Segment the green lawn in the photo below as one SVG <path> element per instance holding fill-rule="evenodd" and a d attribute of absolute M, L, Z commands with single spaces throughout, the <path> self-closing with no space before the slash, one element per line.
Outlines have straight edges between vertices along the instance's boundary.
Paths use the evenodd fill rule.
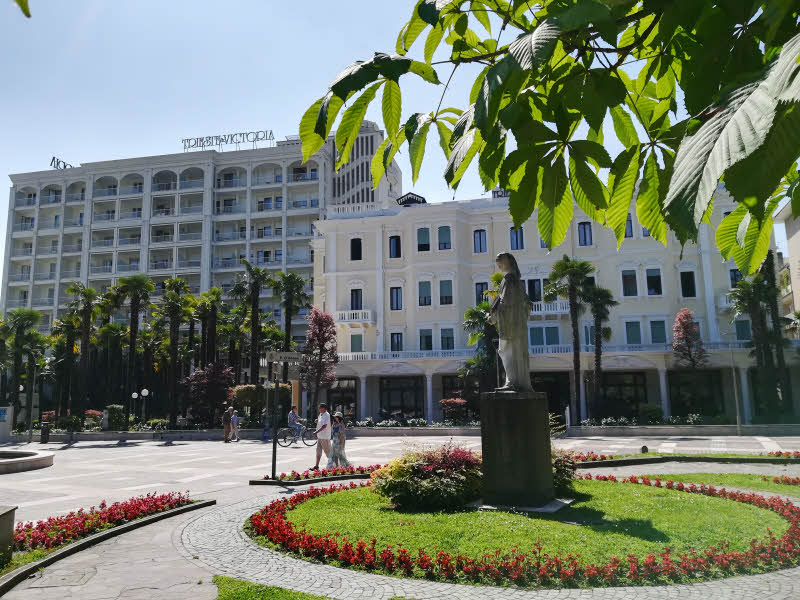
<path fill-rule="evenodd" d="M 261 585 L 245 581 L 219 576 L 215 576 L 213 580 L 218 588 L 219 594 L 217 600 L 324 600 L 324 597 L 307 594 L 288 590 L 281 588 Z"/>
<path fill-rule="evenodd" d="M 56 549 L 51 549 L 47 550 L 43 549 L 38 549 L 27 552 L 18 552 L 12 553 L 12 558 L 10 562 L 3 567 L 0 567 L 0 577 L 12 571 L 29 563 L 42 559 Z"/>
<path fill-rule="evenodd" d="M 695 457 L 723 458 L 753 458 L 770 459 L 779 464 L 787 463 L 791 464 L 791 459 L 776 457 L 770 457 L 765 453 L 760 454 L 756 453 L 738 453 L 732 452 L 708 453 L 704 452 L 690 453 L 684 452 L 676 453 L 654 452 L 646 452 L 648 453 L 618 454 L 612 453 L 614 459 L 631 458 L 664 457 L 684 456 Z M 579 466 L 593 461 L 585 461 L 577 463 Z"/>
<path fill-rule="evenodd" d="M 745 550 L 752 538 L 764 536 L 768 527 L 778 536 L 786 531 L 789 523 L 770 511 L 727 500 L 638 485 L 589 481 L 577 481 L 577 502 L 551 516 L 531 517 L 501 512 L 412 513 L 395 511 L 369 488 L 334 493 L 305 502 L 288 513 L 288 518 L 298 525 L 303 524 L 313 533 L 338 532 L 351 538 L 377 538 L 379 547 L 386 544 L 401 545 L 415 552 L 419 546 L 431 551 L 436 548 L 455 554 L 478 556 L 498 549 L 507 551 L 516 546 L 521 550 L 528 550 L 540 539 L 546 552 L 579 553 L 589 562 L 603 562 L 613 555 L 623 557 L 630 553 L 642 555 L 669 547 L 676 551 L 685 551 L 691 548 L 701 549 L 724 540 L 731 541 L 731 550 Z"/>
<path fill-rule="evenodd" d="M 789 496 L 800 497 L 800 486 L 795 486 L 772 483 L 772 476 L 767 476 L 769 481 L 762 481 L 762 475 L 748 474 L 693 473 L 678 473 L 676 474 L 664 474 L 646 475 L 652 479 L 657 477 L 664 481 L 668 480 L 679 481 L 686 483 L 704 483 L 718 487 L 738 488 L 768 492 Z"/>

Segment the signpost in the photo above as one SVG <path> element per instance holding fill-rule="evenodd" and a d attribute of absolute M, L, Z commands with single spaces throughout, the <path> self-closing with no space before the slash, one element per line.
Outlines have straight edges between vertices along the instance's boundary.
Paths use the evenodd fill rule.
<path fill-rule="evenodd" d="M 280 396 L 277 368 L 273 373 L 274 382 L 272 382 L 273 398 L 271 415 L 272 427 L 272 455 L 271 476 L 272 480 L 276 480 L 277 442 L 278 403 Z M 302 353 L 296 352 L 277 352 L 271 351 L 266 353 L 265 359 L 267 363 L 299 363 L 302 359 Z M 267 401 L 269 401 L 269 386 L 267 389 Z"/>

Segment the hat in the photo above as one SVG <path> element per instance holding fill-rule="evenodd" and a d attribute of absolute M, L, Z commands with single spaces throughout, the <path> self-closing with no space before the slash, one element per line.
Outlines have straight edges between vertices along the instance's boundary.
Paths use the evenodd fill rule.
<path fill-rule="evenodd" d="M 343 417 L 343 415 L 341 411 L 338 411 L 334 413 L 334 417 L 344 418 Z"/>

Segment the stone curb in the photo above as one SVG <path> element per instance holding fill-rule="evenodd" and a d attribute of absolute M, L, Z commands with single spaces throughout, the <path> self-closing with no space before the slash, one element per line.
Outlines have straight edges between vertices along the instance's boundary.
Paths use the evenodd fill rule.
<path fill-rule="evenodd" d="M 40 560 L 29 563 L 5 575 L 0 578 L 0 597 L 40 569 L 87 548 L 106 540 L 155 522 L 187 512 L 215 505 L 217 500 L 210 500 L 196 501 L 190 504 L 150 515 L 97 533 L 67 545 L 49 554 Z"/>
<path fill-rule="evenodd" d="M 0 475 L 27 471 L 45 468 L 53 465 L 54 459 L 54 453 L 43 451 L 15 450 L 11 451 L 5 450 L 0 450 Z"/>
<path fill-rule="evenodd" d="M 318 483 L 331 482 L 358 479 L 369 479 L 371 474 L 364 473 L 362 474 L 352 474 L 312 478 L 308 479 L 294 480 L 282 480 L 262 479 L 250 480 L 248 485 L 262 485 L 273 486 L 294 487 Z"/>
<path fill-rule="evenodd" d="M 660 456 L 638 458 L 634 457 L 606 460 L 576 462 L 576 467 L 584 469 L 591 468 L 644 465 L 668 462 L 690 462 L 732 464 L 800 464 L 800 459 L 775 458 L 765 457 L 761 458 L 755 457 L 717 457 L 682 455 Z"/>

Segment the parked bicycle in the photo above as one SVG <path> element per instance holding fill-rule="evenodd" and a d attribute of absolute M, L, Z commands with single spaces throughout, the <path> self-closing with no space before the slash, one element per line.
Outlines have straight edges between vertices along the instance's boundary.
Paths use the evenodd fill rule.
<path fill-rule="evenodd" d="M 307 446 L 313 446 L 317 443 L 317 439 L 313 434 L 315 430 L 307 428 L 305 425 L 301 425 L 299 431 L 289 427 L 281 428 L 277 433 L 277 443 L 283 447 L 287 447 L 301 440 Z"/>

